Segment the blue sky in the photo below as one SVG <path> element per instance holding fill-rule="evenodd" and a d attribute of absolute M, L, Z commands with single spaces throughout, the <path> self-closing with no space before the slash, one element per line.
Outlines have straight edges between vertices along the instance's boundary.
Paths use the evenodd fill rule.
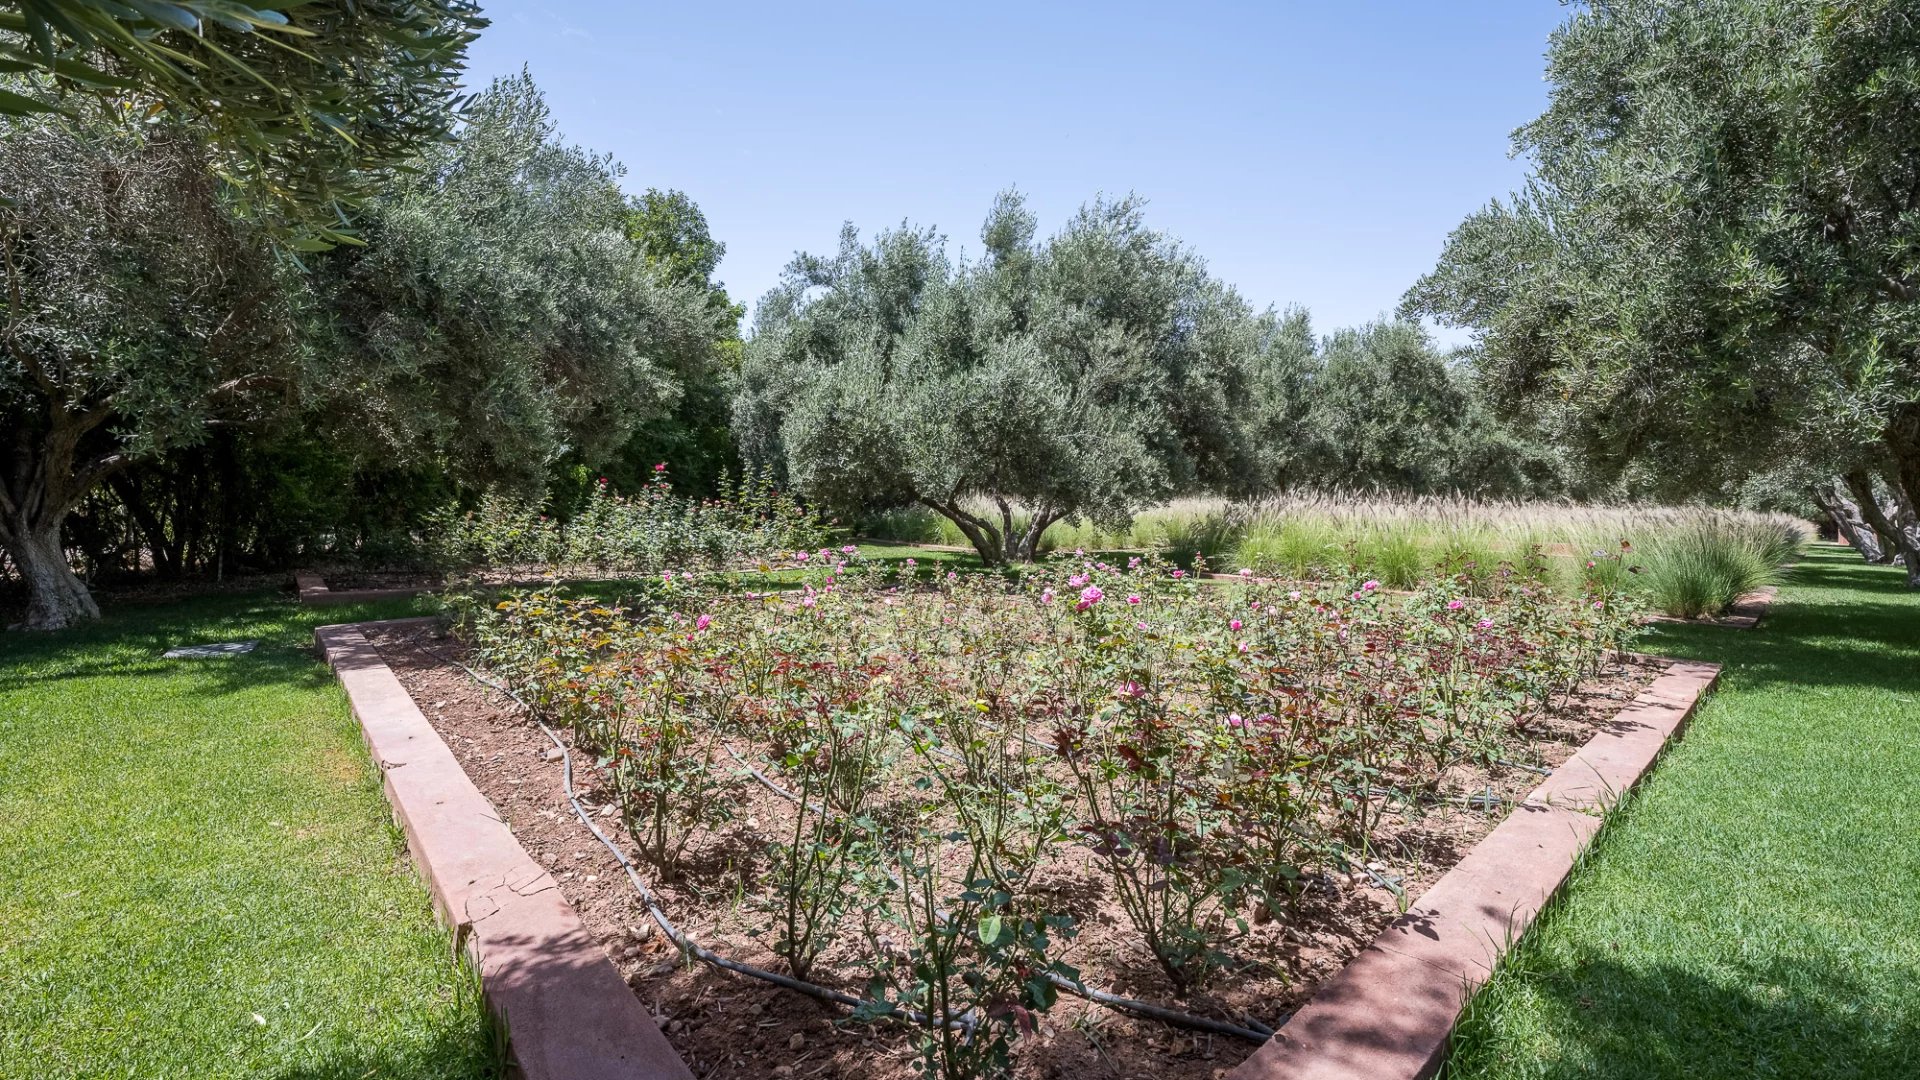
<path fill-rule="evenodd" d="M 978 250 L 978 228 L 996 191 L 1020 187 L 1049 233 L 1094 194 L 1136 192 L 1148 200 L 1148 222 L 1185 240 L 1256 306 L 1305 304 L 1322 332 L 1389 312 L 1464 214 L 1517 186 L 1523 167 L 1508 157 L 1510 131 L 1544 107 L 1543 48 L 1567 10 L 1553 0 L 1226 4 L 910 4 L 498 2 L 486 5 L 493 24 L 472 51 L 472 84 L 528 66 L 567 138 L 624 162 L 628 189 L 680 188 L 697 201 L 728 250 L 719 275 L 738 300 L 757 301 L 797 250 L 832 251 L 843 220 L 867 233 L 904 220 L 938 226 L 958 249 Z"/>

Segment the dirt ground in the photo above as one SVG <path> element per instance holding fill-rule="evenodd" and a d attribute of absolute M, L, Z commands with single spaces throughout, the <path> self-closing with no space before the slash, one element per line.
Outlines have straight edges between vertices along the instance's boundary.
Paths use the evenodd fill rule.
<path fill-rule="evenodd" d="M 546 867 L 698 1077 L 804 1077 L 903 1080 L 913 1075 L 911 1036 L 898 1026 L 843 1024 L 838 1010 L 791 991 L 700 965 L 689 970 L 653 925 L 618 863 L 578 820 L 563 796 L 560 763 L 550 740 L 503 695 L 478 683 L 451 661 L 463 648 L 435 629 L 387 629 L 371 636 L 390 666 L 526 849 Z M 1241 963 L 1181 1002 L 1135 939 L 1097 867 L 1076 847 L 1074 856 L 1054 860 L 1035 885 L 1077 918 L 1081 932 L 1059 955 L 1096 988 L 1224 1020 L 1253 1018 L 1274 1028 L 1396 916 L 1397 900 L 1365 873 L 1320 876 L 1309 883 L 1297 915 L 1257 925 L 1232 950 Z M 1018 1078 L 1077 1077 L 1207 1080 L 1223 1075 L 1256 1049 L 1250 1041 L 1177 1029 L 1065 995 L 1033 1035 L 1015 1046 Z M 753 908 L 753 885 L 767 847 L 791 819 L 792 805 L 742 772 L 732 822 L 696 838 L 680 882 L 651 883 L 676 924 L 716 952 L 778 971 L 784 968 L 759 935 L 770 920 Z M 1450 805 L 1387 818 L 1379 872 L 1399 877 L 1407 894 L 1416 898 L 1505 816 L 1505 809 Z M 1561 763 L 1657 674 L 1658 664 L 1635 658 L 1589 687 L 1540 731 L 1527 762 Z M 575 786 L 603 829 L 632 851 L 630 839 L 589 753 L 575 753 Z M 1536 773 L 1504 767 L 1489 775 L 1450 777 L 1452 787 L 1517 800 L 1541 781 Z M 822 954 L 813 979 L 857 993 L 864 975 L 851 940 Z M 764 762 L 753 747 L 736 746 L 749 761 Z"/>

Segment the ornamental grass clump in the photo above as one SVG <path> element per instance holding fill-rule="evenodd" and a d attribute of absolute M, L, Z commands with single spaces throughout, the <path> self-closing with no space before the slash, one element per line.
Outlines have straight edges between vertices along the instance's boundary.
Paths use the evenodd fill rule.
<path fill-rule="evenodd" d="M 781 811 L 741 882 L 761 940 L 794 975 L 863 996 L 862 1018 L 919 1016 L 922 1068 L 935 1077 L 998 1076 L 1059 989 L 1081 980 L 1060 950 L 1097 910 L 1105 948 L 1146 994 L 1194 1001 L 1302 911 L 1303 897 L 1341 888 L 1358 869 L 1394 890 L 1391 864 L 1418 861 L 1397 830 L 1434 806 L 1460 804 L 1499 762 L 1525 759 L 1545 722 L 1627 642 L 1638 613 L 1631 598 L 1594 573 L 1571 590 L 1555 582 L 1542 555 L 1489 567 L 1462 557 L 1402 595 L 1377 578 L 1299 585 L 1245 575 L 1223 584 L 1149 554 L 1105 558 L 1078 551 L 1008 574 L 940 574 L 865 562 L 854 549 L 791 550 L 775 561 L 799 580 L 793 591 L 746 595 L 713 588 L 719 580 L 669 569 L 619 609 L 550 590 L 465 606 L 462 630 L 479 660 L 510 680 L 545 719 L 567 725 L 608 771 L 635 844 L 655 870 L 700 888 L 707 860 L 692 859 L 757 783 L 785 792 Z"/>
<path fill-rule="evenodd" d="M 1779 583 L 1781 562 L 1795 552 L 1775 532 L 1766 530 L 1742 530 L 1724 522 L 1704 520 L 1662 535 L 1646 546 L 1639 560 L 1645 569 L 1639 576 L 1652 603 L 1667 615 L 1689 618 L 1721 614 L 1751 592 Z"/>

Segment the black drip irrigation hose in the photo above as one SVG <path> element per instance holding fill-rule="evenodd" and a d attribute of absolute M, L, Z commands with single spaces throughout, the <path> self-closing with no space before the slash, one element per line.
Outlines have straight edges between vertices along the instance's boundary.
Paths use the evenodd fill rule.
<path fill-rule="evenodd" d="M 579 802 L 572 783 L 572 762 L 570 750 L 551 727 L 536 719 L 536 723 L 562 753 L 564 791 L 571 806 L 580 820 L 620 863 L 630 882 L 642 899 L 652 919 L 683 954 L 722 969 L 765 981 L 822 1000 L 857 1009 L 865 1003 L 861 998 L 729 958 L 704 947 L 678 930 L 661 908 L 656 898 L 628 857 L 597 825 Z M 932 1021 L 923 1013 L 896 1009 L 894 1015 L 928 1027 Z M 947 1020 L 947 1024 L 971 1032 L 975 1026 L 968 1017 Z"/>
<path fill-rule="evenodd" d="M 489 678 L 462 662 L 431 649 L 424 650 L 460 668 L 478 682 L 503 694 L 524 710 L 561 753 L 563 792 L 579 820 L 617 860 L 648 911 L 650 918 L 685 957 L 695 959 L 721 969 L 777 985 L 817 999 L 855 1009 L 867 1003 L 859 997 L 732 959 L 710 950 L 680 931 L 666 914 L 654 894 L 625 853 L 595 823 L 580 802 L 574 789 L 571 751 L 552 728 L 534 716 L 532 708 L 509 687 Z M 933 1023 L 926 1014 L 894 1008 L 889 1015 L 926 1027 Z M 949 1018 L 946 1025 L 970 1032 L 976 1027 L 970 1017 Z"/>
<path fill-rule="evenodd" d="M 527 713 L 562 754 L 564 794 L 577 817 L 617 860 L 657 926 L 683 954 L 722 969 L 775 984 L 815 998 L 855 1009 L 866 1003 L 861 998 L 732 959 L 711 951 L 680 932 L 661 908 L 656 897 L 623 851 L 600 829 L 580 803 L 573 788 L 571 751 L 551 727 L 534 717 L 532 708 L 511 688 L 484 675 L 463 662 L 432 649 L 425 650 L 458 667 L 476 681 L 505 695 Z M 1184 1028 L 1264 1043 L 1273 1037 L 1275 1030 L 1249 1016 L 1242 1025 L 1221 1021 L 1102 991 L 1049 971 L 1044 975 L 1053 986 L 1107 1007 Z M 799 797 L 775 782 L 723 742 L 725 751 L 763 785 L 787 800 L 799 803 Z M 924 1027 L 932 1023 L 926 1015 L 897 1009 L 898 1015 Z M 972 1032 L 974 1025 L 969 1017 L 947 1020 L 947 1024 Z M 825 807 L 815 807 L 816 812 L 826 813 Z"/>
<path fill-rule="evenodd" d="M 1176 1010 L 1161 1005 L 1111 994 L 1052 972 L 1043 975 L 1055 987 L 1105 1006 L 1188 1029 L 1231 1036 L 1258 1043 L 1266 1042 L 1274 1033 L 1272 1029 L 1249 1017 L 1242 1026 Z M 803 804 L 800 796 L 774 781 L 740 754 L 730 745 L 723 743 L 725 751 L 757 781 L 782 798 L 823 815 L 830 812 L 826 807 L 816 804 Z M 888 872 L 897 887 L 900 880 Z"/>

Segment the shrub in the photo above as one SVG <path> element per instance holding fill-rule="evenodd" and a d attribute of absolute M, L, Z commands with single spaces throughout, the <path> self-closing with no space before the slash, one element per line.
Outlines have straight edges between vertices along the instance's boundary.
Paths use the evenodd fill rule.
<path fill-rule="evenodd" d="M 538 504 L 496 493 L 485 495 L 472 510 L 445 507 L 430 517 L 426 533 L 428 550 L 441 569 L 460 572 L 539 567 L 585 572 L 651 575 L 675 568 L 740 566 L 761 562 L 789 551 L 809 549 L 825 540 L 826 526 L 789 495 L 776 489 L 768 473 L 721 481 L 719 497 L 694 501 L 675 495 L 666 465 L 660 464 L 642 490 L 632 497 L 619 494 L 602 478 L 564 519 L 543 512 Z"/>
<path fill-rule="evenodd" d="M 651 581 L 625 612 L 548 590 L 467 608 L 462 634 L 539 709 L 609 761 L 633 835 L 654 865 L 673 873 L 690 835 L 721 820 L 731 797 L 714 751 L 728 740 L 759 748 L 796 797 L 759 876 L 775 950 L 794 972 L 828 980 L 854 967 L 869 976 L 863 1017 L 923 1015 L 920 1050 L 927 1075 L 956 1078 L 994 1073 L 1072 971 L 1060 965 L 1053 945 L 1075 929 L 1050 900 L 1066 875 L 1110 900 L 1137 948 L 1180 996 L 1206 984 L 1260 921 L 1288 917 L 1306 883 L 1382 859 L 1411 858 L 1388 827 L 1496 761 L 1522 755 L 1540 723 L 1631 636 L 1634 603 L 1596 578 L 1568 591 L 1549 582 L 1540 557 L 1488 568 L 1462 558 L 1434 571 L 1410 596 L 1390 595 L 1378 580 L 1299 586 L 1268 581 L 1207 582 L 1148 553 L 1111 564 L 1096 556 L 1061 556 L 1023 572 L 927 577 L 862 561 L 851 548 L 790 554 L 782 568 L 803 578 L 790 594 L 720 595 L 681 574 Z"/>

